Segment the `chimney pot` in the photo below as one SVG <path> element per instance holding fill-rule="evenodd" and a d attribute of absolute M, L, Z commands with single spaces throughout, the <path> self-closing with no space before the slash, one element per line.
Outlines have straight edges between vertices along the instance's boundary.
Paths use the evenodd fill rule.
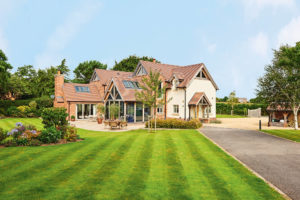
<path fill-rule="evenodd" d="M 156 59 L 153 59 L 153 63 L 156 63 Z"/>
<path fill-rule="evenodd" d="M 57 73 L 59 76 L 61 73 L 59 69 Z"/>

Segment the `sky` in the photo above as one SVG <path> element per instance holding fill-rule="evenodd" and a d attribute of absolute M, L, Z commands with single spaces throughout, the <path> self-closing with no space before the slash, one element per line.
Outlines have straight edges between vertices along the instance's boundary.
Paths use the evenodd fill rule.
<path fill-rule="evenodd" d="M 79 63 L 88 60 L 97 60 L 106 64 L 111 68 L 115 62 L 132 55 L 153 57 L 165 64 L 184 65 L 204 63 L 213 77 L 220 89 L 217 93 L 218 97 L 226 96 L 232 91 L 236 91 L 237 97 L 255 98 L 255 90 L 258 78 L 263 75 L 265 66 L 271 63 L 273 55 L 273 49 L 278 49 L 282 44 L 295 45 L 295 41 L 300 41 L 300 0 L 193 0 L 178 1 L 174 0 L 153 0 L 149 1 L 139 0 L 56 0 L 0 0 L 0 48 L 4 51 L 15 70 L 19 67 L 25 65 L 33 65 L 37 70 L 57 65 L 65 58 L 69 67 L 74 70 Z"/>

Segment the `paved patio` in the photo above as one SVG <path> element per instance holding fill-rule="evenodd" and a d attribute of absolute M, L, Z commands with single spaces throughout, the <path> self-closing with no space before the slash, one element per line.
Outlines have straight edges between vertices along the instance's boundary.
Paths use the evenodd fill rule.
<path fill-rule="evenodd" d="M 103 131 L 120 132 L 124 131 L 140 129 L 144 129 L 145 127 L 144 123 L 128 123 L 128 126 L 120 129 L 112 129 L 108 126 L 106 126 L 102 123 L 103 124 L 99 124 L 96 122 L 94 122 L 86 120 L 77 120 L 79 121 L 70 122 L 71 125 L 75 125 L 78 128 L 95 131 Z"/>

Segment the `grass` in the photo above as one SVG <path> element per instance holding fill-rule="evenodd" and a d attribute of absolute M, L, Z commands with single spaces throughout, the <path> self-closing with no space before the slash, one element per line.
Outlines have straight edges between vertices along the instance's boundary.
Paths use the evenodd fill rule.
<path fill-rule="evenodd" d="M 80 142 L 53 146 L 33 147 L 13 147 L 0 149 L 0 199 L 256 199 L 283 199 L 283 197 L 272 189 L 263 181 L 257 177 L 195 130 L 161 130 L 153 135 L 144 130 L 139 130 L 117 133 L 108 133 L 83 130 L 79 130 L 79 134 L 86 139 Z M 8 129 L 13 127 L 16 121 L 31 122 L 41 128 L 41 121 L 37 119 L 5 119 L 0 121 L 0 127 Z"/>
<path fill-rule="evenodd" d="M 236 115 L 230 115 L 222 114 L 218 114 L 217 113 L 216 118 L 245 118 L 248 116 Z"/>
<path fill-rule="evenodd" d="M 300 130 L 287 130 L 277 129 L 275 130 L 262 130 L 263 132 L 277 136 L 288 139 L 293 141 L 300 142 Z"/>

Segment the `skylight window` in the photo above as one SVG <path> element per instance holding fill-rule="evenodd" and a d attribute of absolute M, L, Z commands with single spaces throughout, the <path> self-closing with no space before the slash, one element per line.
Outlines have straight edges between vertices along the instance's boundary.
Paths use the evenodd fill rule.
<path fill-rule="evenodd" d="M 90 91 L 89 87 L 83 86 L 75 86 L 76 92 L 90 93 Z"/>
<path fill-rule="evenodd" d="M 124 79 L 123 83 L 125 88 L 136 89 L 140 89 L 138 82 L 132 81 L 125 81 Z"/>

